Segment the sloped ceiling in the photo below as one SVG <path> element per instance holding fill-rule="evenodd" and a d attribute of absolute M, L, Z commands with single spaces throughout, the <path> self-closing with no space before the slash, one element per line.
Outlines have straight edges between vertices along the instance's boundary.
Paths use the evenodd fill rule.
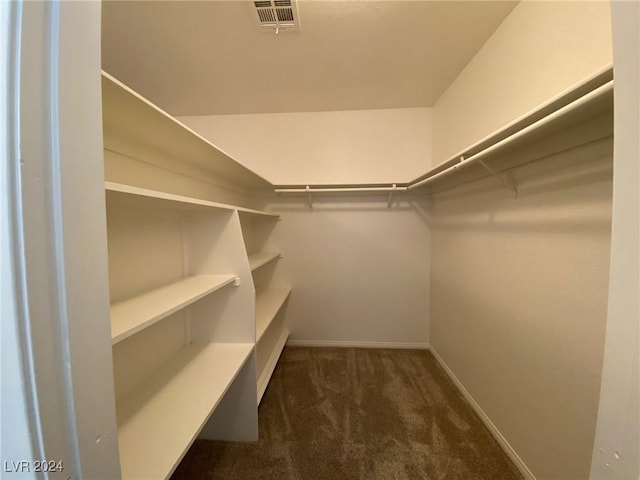
<path fill-rule="evenodd" d="M 103 3 L 103 69 L 174 115 L 197 115 L 375 109 L 431 106 L 518 2 L 506 1 L 391 1 L 300 0 L 298 4 L 302 28 L 300 32 L 265 33 L 257 26 L 252 1 L 116 1 Z"/>

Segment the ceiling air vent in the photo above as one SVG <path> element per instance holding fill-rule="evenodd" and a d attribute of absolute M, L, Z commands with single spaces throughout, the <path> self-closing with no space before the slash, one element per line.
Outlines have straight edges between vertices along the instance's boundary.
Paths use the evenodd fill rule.
<path fill-rule="evenodd" d="M 255 0 L 253 4 L 257 15 L 256 18 L 260 28 L 264 31 L 274 31 L 278 33 L 282 31 L 300 31 L 299 15 L 296 0 Z"/>

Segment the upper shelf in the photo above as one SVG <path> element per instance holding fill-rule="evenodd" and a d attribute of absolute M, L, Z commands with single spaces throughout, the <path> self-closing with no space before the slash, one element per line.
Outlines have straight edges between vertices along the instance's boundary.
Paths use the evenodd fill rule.
<path fill-rule="evenodd" d="M 126 185 L 110 182 L 105 182 L 105 189 L 108 195 L 119 195 L 126 196 L 135 201 L 146 202 L 152 202 L 156 205 L 162 205 L 166 208 L 171 208 L 181 210 L 204 210 L 212 208 L 226 210 L 236 210 L 241 213 L 278 218 L 278 214 L 241 207 L 183 196 Z"/>
<path fill-rule="evenodd" d="M 430 187 L 438 183 L 438 188 L 453 186 L 506 170 L 547 156 L 554 153 L 609 138 L 613 135 L 613 79 L 601 84 L 584 93 L 586 86 L 580 85 L 562 97 L 539 107 L 512 124 L 480 141 L 435 167 L 409 184 L 408 189 Z M 600 75 L 599 81 L 608 79 L 607 75 Z M 517 155 L 526 148 L 530 153 Z M 516 185 L 509 186 L 517 192 Z"/>
<path fill-rule="evenodd" d="M 167 155 L 199 166 L 215 174 L 250 188 L 266 189 L 272 187 L 271 183 L 240 164 L 222 150 L 188 127 L 107 73 L 102 71 L 103 124 L 105 131 L 116 132 L 127 138 L 133 138 L 139 143 L 153 148 Z"/>

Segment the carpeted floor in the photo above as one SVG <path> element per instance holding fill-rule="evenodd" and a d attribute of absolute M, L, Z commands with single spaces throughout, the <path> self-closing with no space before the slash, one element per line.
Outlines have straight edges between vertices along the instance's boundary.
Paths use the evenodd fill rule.
<path fill-rule="evenodd" d="M 470 480 L 500 480 L 523 479 L 514 466 L 431 355 L 427 351 L 336 348 L 300 348 L 286 347 L 260 406 L 259 415 L 260 439 L 253 443 L 237 443 L 196 441 L 173 475 L 172 480 L 352 480 L 411 480 L 415 479 Z"/>

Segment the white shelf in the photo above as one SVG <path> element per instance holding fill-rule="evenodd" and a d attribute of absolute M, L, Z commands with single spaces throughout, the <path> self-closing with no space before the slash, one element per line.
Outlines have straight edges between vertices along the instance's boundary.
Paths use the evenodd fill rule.
<path fill-rule="evenodd" d="M 185 162 L 194 164 L 215 174 L 251 188 L 271 188 L 272 184 L 239 163 L 222 150 L 160 108 L 105 72 L 102 73 L 103 123 L 105 131 L 120 134 L 126 138 L 134 137 L 139 144 L 153 145 L 154 149 Z M 105 147 L 109 147 L 105 142 Z"/>
<path fill-rule="evenodd" d="M 253 344 L 221 344 L 191 345 L 183 349 L 170 363 L 166 364 L 133 392 L 117 403 L 118 429 L 118 440 L 123 480 L 164 479 L 170 476 L 214 410 L 253 350 Z"/>
<path fill-rule="evenodd" d="M 255 271 L 255 270 L 272 261 L 280 257 L 280 252 L 257 252 L 249 255 L 249 262 L 251 271 Z"/>
<path fill-rule="evenodd" d="M 127 300 L 112 305 L 110 311 L 112 345 L 123 340 L 211 293 L 234 282 L 236 275 L 198 275 L 185 278 L 177 282 Z"/>
<path fill-rule="evenodd" d="M 290 294 L 292 288 L 288 287 L 270 287 L 256 292 L 256 341 L 259 341 L 275 317 Z"/>
<path fill-rule="evenodd" d="M 189 197 L 151 190 L 133 186 L 110 182 L 105 182 L 105 189 L 108 195 L 121 195 L 130 198 L 132 201 L 153 203 L 153 206 L 184 211 L 185 210 L 205 210 L 213 208 L 232 211 L 236 210 L 241 213 L 278 218 L 278 214 L 220 203 Z"/>
<path fill-rule="evenodd" d="M 260 403 L 270 380 L 275 370 L 278 361 L 286 344 L 289 334 L 289 332 L 285 327 L 281 332 L 279 337 L 276 342 L 266 363 L 262 370 L 258 375 L 257 386 L 257 402 Z"/>

